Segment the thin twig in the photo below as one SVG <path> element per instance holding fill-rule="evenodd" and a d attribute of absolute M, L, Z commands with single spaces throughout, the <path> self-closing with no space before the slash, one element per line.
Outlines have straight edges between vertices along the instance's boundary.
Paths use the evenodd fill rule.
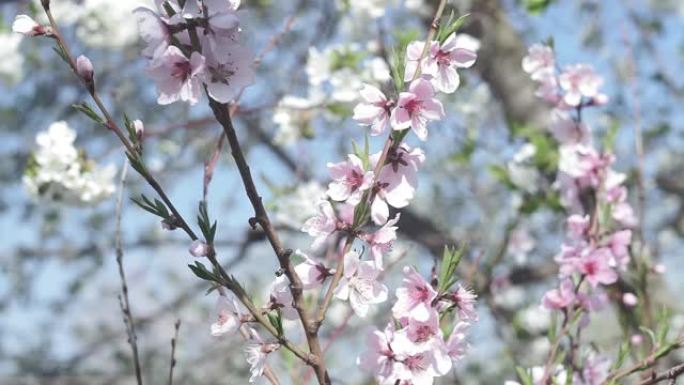
<path fill-rule="evenodd" d="M 169 375 L 167 385 L 173 385 L 173 377 L 174 369 L 176 365 L 176 360 L 175 355 L 176 347 L 179 335 L 179 329 L 181 324 L 181 320 L 177 319 L 174 325 L 174 336 L 171 340 L 171 355 L 170 360 Z"/>
<path fill-rule="evenodd" d="M 128 292 L 128 288 L 123 263 L 123 247 L 121 227 L 121 219 L 122 215 L 124 190 L 128 167 L 128 159 L 125 159 L 121 174 L 117 199 L 116 210 L 115 246 L 116 254 L 116 258 L 121 284 L 121 290 L 120 303 L 128 336 L 128 341 L 131 347 L 136 378 L 138 385 L 143 385 L 141 368 L 137 343 L 137 337 L 135 329 L 135 324 L 131 310 Z"/>

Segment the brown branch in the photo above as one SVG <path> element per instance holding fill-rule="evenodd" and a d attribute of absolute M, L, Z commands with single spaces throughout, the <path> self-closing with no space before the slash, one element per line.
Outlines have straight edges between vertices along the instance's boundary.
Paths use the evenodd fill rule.
<path fill-rule="evenodd" d="M 169 385 L 173 385 L 173 377 L 174 369 L 176 365 L 175 352 L 179 334 L 179 330 L 181 323 L 181 319 L 177 319 L 174 325 L 174 336 L 171 340 L 171 353 L 170 362 L 169 375 L 167 383 Z"/>
<path fill-rule="evenodd" d="M 279 238 L 269 218 L 253 179 L 250 169 L 243 152 L 231 119 L 228 105 L 216 101 L 207 95 L 209 99 L 209 104 L 217 120 L 221 125 L 228 140 L 229 145 L 244 186 L 247 196 L 254 210 L 254 217 L 250 218 L 249 223 L 252 228 L 256 228 L 257 224 L 262 228 L 277 258 L 283 272 L 290 282 L 290 289 L 293 299 L 293 306 L 298 314 L 303 326 L 310 352 L 316 358 L 308 362 L 316 371 L 317 378 L 320 384 L 329 384 L 330 381 L 327 374 L 317 333 L 305 309 L 301 279 L 296 273 L 290 259 L 292 250 L 285 248 Z"/>
<path fill-rule="evenodd" d="M 137 337 L 135 329 L 135 325 L 130 306 L 126 277 L 123 265 L 123 247 L 121 229 L 121 221 L 123 205 L 123 195 L 128 167 L 128 159 L 126 159 L 122 169 L 116 206 L 115 248 L 117 265 L 121 283 L 121 294 L 119 298 L 128 337 L 128 342 L 131 347 L 136 379 L 138 385 L 143 385 L 140 360 L 137 343 Z"/>
<path fill-rule="evenodd" d="M 679 364 L 666 371 L 656 375 L 652 378 L 639 382 L 638 385 L 652 385 L 666 380 L 670 380 L 670 384 L 675 384 L 678 377 L 684 374 L 684 364 Z"/>

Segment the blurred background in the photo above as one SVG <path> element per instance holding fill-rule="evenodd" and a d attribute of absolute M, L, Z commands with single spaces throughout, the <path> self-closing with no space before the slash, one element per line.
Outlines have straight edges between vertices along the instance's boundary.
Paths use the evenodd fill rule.
<path fill-rule="evenodd" d="M 645 250 L 650 263 L 666 268 L 648 282 L 654 308 L 669 307 L 668 321 L 674 334 L 682 330 L 684 200 L 684 78 L 684 2 L 677 0 L 452 0 L 449 5 L 456 15 L 471 14 L 462 30 L 482 42 L 475 67 L 461 72 L 461 89 L 443 99 L 448 119 L 431 126 L 416 200 L 402 214 L 393 259 L 414 264 L 426 275 L 445 244 L 469 244 L 461 277 L 478 292 L 480 321 L 471 342 L 473 352 L 442 384 L 496 384 L 515 377 L 514 367 L 541 365 L 549 347 L 545 334 L 551 318 L 539 308 L 541 294 L 554 285 L 556 266 L 553 260 L 563 238 L 563 215 L 553 188 L 558 150 L 548 134 L 549 110 L 534 94 L 535 86 L 521 68 L 522 58 L 532 43 L 553 41 L 559 64 L 588 63 L 602 75 L 610 102 L 585 116 L 596 142 L 615 132 L 616 169 L 629 175 L 630 196 L 634 199 L 635 151 L 633 130 L 639 125 L 645 142 Z M 120 284 L 115 255 L 116 204 L 125 157 L 116 138 L 71 107 L 86 100 L 88 96 L 52 49 L 51 41 L 11 33 L 13 16 L 23 12 L 41 19 L 39 2 L 0 1 L 0 285 L 0 384 L 134 384 L 135 380 L 119 302 Z M 234 120 L 258 184 L 288 247 L 307 250 L 311 239 L 298 231 L 304 220 L 315 213 L 314 200 L 325 191 L 327 161 L 339 161 L 351 148 L 350 138 L 362 144 L 365 131 L 350 119 L 362 81 L 380 84 L 389 81 L 387 59 L 395 45 L 425 37 L 435 0 L 247 0 L 242 3 L 245 44 L 263 55 L 255 84 L 242 95 Z M 146 384 L 166 384 L 175 320 L 182 320 L 176 355 L 177 384 L 244 384 L 248 375 L 240 341 L 209 336 L 215 298 L 204 294 L 208 286 L 189 272 L 189 243 L 181 233 L 163 230 L 158 220 L 133 204 L 129 198 L 153 193 L 134 172 L 129 172 L 124 187 L 121 225 L 125 266 Z M 119 122 L 125 115 L 145 122 L 145 159 L 185 217 L 194 218 L 202 194 L 204 163 L 214 155 L 221 130 L 206 104 L 158 106 L 154 84 L 146 77 L 135 18 L 130 14 L 140 0 L 52 0 L 52 8 L 75 54 L 86 54 L 94 63 L 99 90 Z M 217 247 L 221 262 L 262 302 L 278 265 L 262 235 L 247 225 L 251 211 L 229 152 L 222 150 L 207 197 L 212 215 L 218 220 Z M 30 183 L 41 146 L 36 135 L 62 120 L 77 134 L 74 142 L 85 171 L 95 174 L 95 197 L 42 191 Z M 335 303 L 323 339 L 338 336 L 327 354 L 333 383 L 365 384 L 373 381 L 354 366 L 369 324 L 384 325 L 388 308 L 382 307 L 367 321 L 351 317 L 347 303 Z M 613 346 L 636 333 L 624 309 L 607 308 L 588 332 L 598 343 Z M 301 384 L 302 373 L 286 354 L 271 362 L 286 383 Z M 379 152 L 383 138 L 371 138 L 371 147 Z M 388 274 L 387 283 L 393 292 L 397 274 Z"/>

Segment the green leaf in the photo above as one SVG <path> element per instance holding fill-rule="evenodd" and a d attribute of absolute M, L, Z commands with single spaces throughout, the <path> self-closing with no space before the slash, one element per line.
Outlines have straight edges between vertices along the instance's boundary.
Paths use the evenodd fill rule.
<path fill-rule="evenodd" d="M 461 16 L 454 20 L 454 12 L 452 11 L 446 23 L 441 23 L 440 28 L 437 35 L 437 39 L 441 44 L 452 34 L 458 31 L 458 30 L 465 22 L 470 14 L 465 14 Z"/>
<path fill-rule="evenodd" d="M 523 368 L 519 366 L 516 367 L 516 372 L 520 381 L 522 385 L 534 385 L 533 379 L 526 369 Z"/>
<path fill-rule="evenodd" d="M 196 261 L 194 265 L 187 265 L 197 277 L 204 280 L 215 282 L 220 282 L 215 275 L 206 268 L 203 264 Z"/>
<path fill-rule="evenodd" d="M 283 329 L 282 316 L 280 310 L 278 310 L 276 314 L 268 313 L 268 317 L 269 321 L 271 324 L 276 330 L 278 334 L 278 336 L 282 336 L 283 334 Z"/>
<path fill-rule="evenodd" d="M 79 104 L 73 104 L 72 107 L 85 115 L 96 123 L 102 125 L 106 125 L 104 119 L 99 116 L 90 106 L 87 102 L 83 102 Z"/>
<path fill-rule="evenodd" d="M 545 11 L 555 0 L 523 0 L 525 8 L 529 13 L 534 14 L 539 14 Z"/>
<path fill-rule="evenodd" d="M 465 245 L 463 245 L 459 248 L 451 248 L 447 246 L 444 247 L 440 271 L 438 277 L 438 293 L 444 293 L 447 291 L 456 283 L 455 274 L 457 267 L 461 260 L 465 251 Z"/>

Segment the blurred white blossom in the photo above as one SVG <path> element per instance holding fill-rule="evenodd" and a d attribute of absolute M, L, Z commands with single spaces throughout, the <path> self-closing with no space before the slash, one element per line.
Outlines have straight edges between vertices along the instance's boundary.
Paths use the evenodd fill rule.
<path fill-rule="evenodd" d="M 37 199 L 50 202 L 75 205 L 82 204 L 93 204 L 99 202 L 113 194 L 115 190 L 113 179 L 117 169 L 112 165 L 101 167 L 88 159 L 73 146 L 77 134 L 65 122 L 61 121 L 53 123 L 47 130 L 37 134 L 36 141 L 38 148 L 31 156 L 22 181 L 29 193 Z"/>
<path fill-rule="evenodd" d="M 2 57 L 2 61 L 0 61 L 0 76 L 2 80 L 8 84 L 14 84 L 20 81 L 23 76 L 23 69 L 24 60 L 23 56 L 19 50 L 19 45 L 23 36 L 15 33 L 0 33 L 0 57 Z"/>

